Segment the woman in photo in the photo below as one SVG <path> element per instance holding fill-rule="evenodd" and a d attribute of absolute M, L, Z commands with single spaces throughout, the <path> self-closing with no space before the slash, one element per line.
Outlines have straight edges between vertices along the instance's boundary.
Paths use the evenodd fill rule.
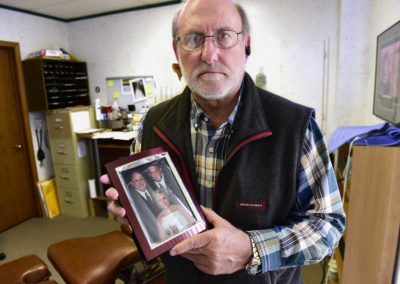
<path fill-rule="evenodd" d="M 157 216 L 159 235 L 160 240 L 164 240 L 181 232 L 192 225 L 196 222 L 194 218 L 189 213 L 185 207 L 180 204 L 171 204 L 171 203 L 166 192 L 162 190 L 156 190 L 154 194 L 155 199 L 158 205 L 162 210 L 160 214 Z"/>

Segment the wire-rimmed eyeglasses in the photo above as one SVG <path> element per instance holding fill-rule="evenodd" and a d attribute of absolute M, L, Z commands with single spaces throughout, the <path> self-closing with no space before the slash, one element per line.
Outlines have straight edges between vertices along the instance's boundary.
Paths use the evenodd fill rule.
<path fill-rule="evenodd" d="M 237 43 L 239 34 L 241 34 L 244 32 L 237 32 L 230 30 L 220 30 L 209 36 L 204 35 L 200 33 L 189 33 L 180 37 L 177 39 L 182 50 L 189 52 L 193 52 L 202 49 L 206 38 L 212 38 L 213 45 L 221 49 L 226 49 L 234 47 Z"/>

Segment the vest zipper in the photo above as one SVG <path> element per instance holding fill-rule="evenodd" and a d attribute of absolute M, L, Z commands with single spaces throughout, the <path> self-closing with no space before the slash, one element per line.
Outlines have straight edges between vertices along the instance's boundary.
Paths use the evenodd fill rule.
<path fill-rule="evenodd" d="M 217 176 L 215 182 L 215 184 L 213 192 L 212 202 L 213 206 L 212 206 L 215 211 L 216 200 L 216 197 L 218 189 L 218 180 L 221 172 L 225 166 L 234 155 L 240 149 L 244 146 L 251 142 L 262 139 L 268 137 L 272 135 L 272 131 L 270 129 L 269 131 L 263 132 L 250 137 L 244 140 L 235 147 L 225 161 L 223 166 Z"/>

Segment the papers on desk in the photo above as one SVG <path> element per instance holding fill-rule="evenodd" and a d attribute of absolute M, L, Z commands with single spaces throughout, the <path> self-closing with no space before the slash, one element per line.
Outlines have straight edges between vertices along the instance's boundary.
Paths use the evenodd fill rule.
<path fill-rule="evenodd" d="M 83 129 L 75 132 L 75 133 L 80 134 L 91 134 L 102 131 L 105 129 L 103 128 L 86 128 L 88 129 Z"/>
<path fill-rule="evenodd" d="M 125 140 L 131 140 L 135 138 L 136 138 L 136 131 L 130 131 L 126 132 L 118 131 L 112 131 L 108 132 L 104 132 L 96 133 L 91 137 L 94 139 L 106 139 Z"/>

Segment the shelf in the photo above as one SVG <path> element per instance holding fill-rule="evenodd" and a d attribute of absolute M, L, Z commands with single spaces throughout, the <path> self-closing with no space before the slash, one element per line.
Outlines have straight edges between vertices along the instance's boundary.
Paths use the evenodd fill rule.
<path fill-rule="evenodd" d="M 108 198 L 101 196 L 97 196 L 99 197 L 90 198 L 89 201 L 89 208 L 90 216 L 95 216 L 106 217 L 109 219 L 114 219 L 115 217 L 112 213 L 107 210 L 107 207 L 110 201 Z"/>
<path fill-rule="evenodd" d="M 90 100 L 86 62 L 79 62 L 62 60 L 46 59 L 38 57 L 23 61 L 23 65 L 28 105 L 30 111 L 44 111 L 81 105 L 86 106 L 90 105 Z"/>

